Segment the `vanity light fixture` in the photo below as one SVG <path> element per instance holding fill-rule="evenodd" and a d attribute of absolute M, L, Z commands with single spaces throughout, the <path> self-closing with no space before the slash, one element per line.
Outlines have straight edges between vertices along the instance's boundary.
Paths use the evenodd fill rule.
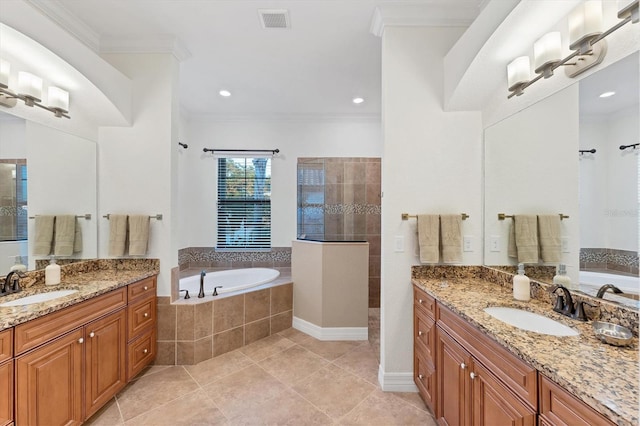
<path fill-rule="evenodd" d="M 22 100 L 26 106 L 32 107 L 36 106 L 49 111 L 59 118 L 61 117 L 70 118 L 68 114 L 69 108 L 69 92 L 54 86 L 47 87 L 48 101 L 46 106 L 42 102 L 42 94 L 43 82 L 42 78 L 30 73 L 22 71 L 18 72 L 18 89 L 17 93 L 9 89 L 9 80 L 11 67 L 8 61 L 0 59 L 0 105 L 11 107 L 15 106 L 17 99 Z"/>
<path fill-rule="evenodd" d="M 549 33 L 539 39 L 534 45 L 534 68 L 537 75 L 531 80 L 528 57 L 519 57 L 508 64 L 507 70 L 509 98 L 522 95 L 524 89 L 541 79 L 551 77 L 556 69 L 561 66 L 566 66 L 565 71 L 566 75 L 572 78 L 601 63 L 605 56 L 607 51 L 606 37 L 629 22 L 634 23 L 639 23 L 639 0 L 623 0 L 618 2 L 618 18 L 622 20 L 606 31 L 602 31 L 602 4 L 600 0 L 588 0 L 577 6 L 569 15 L 569 33 L 571 54 L 563 58 L 561 54 L 561 37 L 559 32 Z"/>

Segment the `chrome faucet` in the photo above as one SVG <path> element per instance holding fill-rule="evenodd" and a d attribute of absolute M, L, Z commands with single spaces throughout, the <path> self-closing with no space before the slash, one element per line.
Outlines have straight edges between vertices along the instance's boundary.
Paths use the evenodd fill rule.
<path fill-rule="evenodd" d="M 557 296 L 555 305 L 553 310 L 567 316 L 571 317 L 574 313 L 574 306 L 572 297 L 568 289 L 561 285 L 555 285 L 550 288 L 550 293 L 554 294 L 558 289 L 562 290 L 564 294 Z"/>
<path fill-rule="evenodd" d="M 613 292 L 617 294 L 624 293 L 619 288 L 612 284 L 604 284 L 598 291 L 596 297 L 599 298 L 603 298 L 604 295 L 607 290 L 611 290 Z"/>
<path fill-rule="evenodd" d="M 206 270 L 202 270 L 200 274 L 200 286 L 199 293 L 197 297 L 200 298 L 201 298 L 205 297 L 204 288 L 204 279 L 206 275 Z"/>
<path fill-rule="evenodd" d="M 20 271 L 11 271 L 6 275 L 3 286 L 0 292 L 0 294 L 7 294 L 14 293 L 18 292 L 22 290 L 19 283 L 19 279 L 27 276 Z"/>

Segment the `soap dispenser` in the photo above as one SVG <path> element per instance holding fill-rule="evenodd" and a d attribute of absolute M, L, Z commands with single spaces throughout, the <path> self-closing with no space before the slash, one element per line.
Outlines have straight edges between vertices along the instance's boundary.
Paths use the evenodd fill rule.
<path fill-rule="evenodd" d="M 51 255 L 50 263 L 45 269 L 45 285 L 55 285 L 61 282 L 61 272 L 60 265 L 56 264 L 55 257 Z"/>
<path fill-rule="evenodd" d="M 525 274 L 524 267 L 524 263 L 519 263 L 517 275 L 513 276 L 513 295 L 514 299 L 522 301 L 530 301 L 530 280 Z"/>
<path fill-rule="evenodd" d="M 22 256 L 18 255 L 16 256 L 10 256 L 10 258 L 13 257 L 14 259 L 14 264 L 15 265 L 11 266 L 10 271 L 12 271 L 25 272 L 27 268 L 22 262 Z"/>
<path fill-rule="evenodd" d="M 570 277 L 566 273 L 566 264 L 559 264 L 557 268 L 557 272 L 552 281 L 554 285 L 562 285 L 568 289 L 572 289 L 572 283 Z"/>

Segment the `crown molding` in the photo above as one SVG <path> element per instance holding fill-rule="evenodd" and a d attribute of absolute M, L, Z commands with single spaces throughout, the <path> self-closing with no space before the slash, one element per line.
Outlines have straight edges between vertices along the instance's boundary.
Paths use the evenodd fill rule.
<path fill-rule="evenodd" d="M 25 2 L 40 12 L 76 38 L 97 53 L 100 46 L 100 36 L 83 21 L 67 10 L 61 3 L 42 0 L 25 0 Z"/>
<path fill-rule="evenodd" d="M 137 38 L 103 37 L 100 44 L 100 53 L 169 53 L 174 55 L 177 60 L 181 62 L 191 57 L 191 54 L 182 41 L 174 36 L 165 34 L 154 35 Z"/>
<path fill-rule="evenodd" d="M 383 3 L 375 8 L 370 27 L 370 32 L 376 36 L 382 37 L 386 26 L 425 27 L 469 27 L 480 11 L 479 5 L 475 2 L 464 4 L 442 1 L 438 1 L 427 4 L 413 1 L 403 1 L 391 3 Z"/>

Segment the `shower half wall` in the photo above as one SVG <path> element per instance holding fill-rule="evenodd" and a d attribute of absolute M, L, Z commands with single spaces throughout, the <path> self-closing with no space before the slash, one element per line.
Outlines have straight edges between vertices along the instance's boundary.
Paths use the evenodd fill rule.
<path fill-rule="evenodd" d="M 381 216 L 381 158 L 344 157 L 298 158 L 297 187 L 297 238 L 321 241 L 367 241 L 369 245 L 369 307 L 380 307 L 380 238 Z"/>

